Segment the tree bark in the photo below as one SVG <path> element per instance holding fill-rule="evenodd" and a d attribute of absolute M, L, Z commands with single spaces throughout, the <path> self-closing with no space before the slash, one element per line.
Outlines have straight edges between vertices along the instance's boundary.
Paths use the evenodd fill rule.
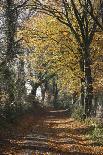
<path fill-rule="evenodd" d="M 92 105 L 93 93 L 93 82 L 91 70 L 91 61 L 90 50 L 86 42 L 85 48 L 86 47 L 82 52 L 82 56 L 80 62 L 80 66 L 82 73 L 83 71 L 84 76 L 85 77 L 81 78 L 81 104 L 84 110 L 84 112 L 86 116 L 87 117 L 91 116 Z"/>
<path fill-rule="evenodd" d="M 6 67 L 6 71 L 7 69 L 9 74 L 7 76 L 7 72 L 5 71 L 6 82 L 7 88 L 7 92 L 9 96 L 9 101 L 8 101 L 10 105 L 13 101 L 14 103 L 15 98 L 14 93 L 14 73 L 12 69 L 13 65 L 13 61 L 15 56 L 15 37 L 16 29 L 17 17 L 16 10 L 14 8 L 14 0 L 6 0 L 6 6 L 5 11 L 6 21 L 5 19 L 6 27 L 6 38 L 7 42 L 6 47 L 7 45 L 6 57 L 6 61 L 5 63 Z"/>
<path fill-rule="evenodd" d="M 13 60 L 15 56 L 16 52 L 15 51 L 15 38 L 16 30 L 17 26 L 16 28 L 17 20 L 17 15 L 14 3 L 14 0 L 6 0 L 6 25 L 7 29 L 6 33 L 7 39 L 7 62 L 9 62 Z"/>
<path fill-rule="evenodd" d="M 87 117 L 91 116 L 92 105 L 93 93 L 93 81 L 91 71 L 91 64 L 90 51 L 88 50 L 86 50 L 84 56 L 84 71 L 85 85 L 84 89 L 85 95 L 85 113 Z"/>
<path fill-rule="evenodd" d="M 46 92 L 48 88 L 48 82 L 46 80 L 45 83 L 44 82 L 41 86 L 41 91 L 42 99 L 42 103 L 44 103 L 45 97 Z"/>
<path fill-rule="evenodd" d="M 80 102 L 84 110 L 85 103 L 84 98 L 85 98 L 84 91 L 84 86 L 85 80 L 83 76 L 81 79 L 81 101 Z M 84 73 L 84 59 L 82 54 L 80 61 L 80 68 L 83 73 Z M 81 50 L 81 49 L 80 48 L 80 50 Z"/>
<path fill-rule="evenodd" d="M 58 107 L 57 103 L 58 95 L 58 89 L 57 85 L 56 80 L 54 77 L 52 82 L 53 88 L 53 92 L 52 90 L 53 98 L 53 104 L 54 108 L 57 108 Z"/>
<path fill-rule="evenodd" d="M 37 89 L 40 85 L 38 83 L 34 83 L 32 80 L 31 84 L 32 88 L 31 93 L 34 97 L 35 99 L 36 95 Z"/>

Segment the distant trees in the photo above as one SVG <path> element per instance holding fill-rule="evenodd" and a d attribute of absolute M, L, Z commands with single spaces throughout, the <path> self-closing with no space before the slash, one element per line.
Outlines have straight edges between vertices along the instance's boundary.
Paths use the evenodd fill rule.
<path fill-rule="evenodd" d="M 88 0 L 65 0 L 55 1 L 24 0 L 26 1 L 18 0 L 1 0 L 0 5 L 0 13 L 1 27 L 0 31 L 1 35 L 0 42 L 1 51 L 0 58 L 0 93 L 1 101 L 5 103 L 5 107 L 10 110 L 11 105 L 20 106 L 24 103 L 25 104 L 26 89 L 25 85 L 28 81 L 32 88 L 31 91 L 31 95 L 34 96 L 33 100 L 35 99 L 38 87 L 41 87 L 42 102 L 44 102 L 47 94 L 48 96 L 48 102 L 52 101 L 52 102 L 55 107 L 57 106 L 59 90 L 69 92 L 73 98 L 73 103 L 76 102 L 77 97 L 81 96 L 81 103 L 85 113 L 87 117 L 91 116 L 92 110 L 92 106 L 93 96 L 96 91 L 102 89 L 100 82 L 102 79 L 102 74 L 99 70 L 102 68 L 101 61 L 102 63 L 101 56 L 102 56 L 101 52 L 102 46 L 101 42 L 103 41 L 101 35 L 98 31 L 98 25 L 102 29 L 102 25 L 99 20 L 100 16 L 102 22 L 102 2 L 98 3 L 98 7 L 96 7 L 94 1 Z M 99 7 L 100 11 L 97 11 Z"/>
<path fill-rule="evenodd" d="M 24 102 L 25 90 L 25 80 L 24 61 L 20 59 L 20 55 L 22 55 L 25 53 L 24 52 L 21 46 L 20 42 L 22 39 L 18 40 L 17 35 L 18 27 L 20 26 L 20 22 L 23 22 L 22 16 L 21 9 L 26 11 L 25 6 L 26 3 L 27 5 L 28 0 L 23 1 L 5 0 L 1 0 L 0 3 L 0 18 L 1 22 L 0 29 L 1 39 L 0 46 L 1 50 L 0 59 L 0 83 L 0 89 L 1 103 L 3 103 L 3 108 L 5 106 L 7 116 L 7 118 L 12 108 L 12 106 L 17 108 L 20 106 L 21 102 Z M 5 94 L 5 101 L 3 102 L 3 97 Z M 25 17 L 28 16 L 26 13 Z"/>
<path fill-rule="evenodd" d="M 80 72 L 78 64 L 77 65 L 79 58 L 76 49 L 76 44 L 71 35 L 68 31 L 66 27 L 56 20 L 55 20 L 51 17 L 40 14 L 36 16 L 27 21 L 25 25 L 24 24 L 24 29 L 18 34 L 22 36 L 24 41 L 23 46 L 28 45 L 29 49 L 31 47 L 32 52 L 28 57 L 29 62 L 31 63 L 32 69 L 35 72 L 33 77 L 34 77 L 34 87 L 37 82 L 37 86 L 43 85 L 43 93 L 45 89 L 44 86 L 47 85 L 54 85 L 53 88 L 54 95 L 52 93 L 50 94 L 54 96 L 56 102 L 57 99 L 56 99 L 58 95 L 57 84 L 59 82 L 61 83 L 60 90 L 61 88 L 66 86 L 66 90 L 73 92 L 75 90 L 76 91 L 80 86 L 77 82 L 80 76 L 82 76 Z M 56 79 L 56 75 L 58 75 L 58 80 L 53 80 Z M 74 45 L 72 45 L 72 40 L 74 43 Z M 76 68 L 75 64 L 77 64 Z M 33 47 L 34 45 L 35 49 Z M 77 75 L 77 77 L 74 76 Z"/>
<path fill-rule="evenodd" d="M 66 25 L 73 35 L 78 45 L 78 49 L 77 49 L 80 55 L 81 59 L 79 62 L 80 63 L 80 67 L 84 77 L 82 78 L 81 79 L 81 87 L 82 101 L 85 109 L 85 113 L 87 116 L 87 117 L 91 115 L 92 104 L 93 94 L 93 81 L 91 69 L 92 60 L 91 55 L 92 50 L 91 47 L 92 42 L 96 31 L 97 25 L 97 20 L 94 20 L 93 16 L 96 19 L 98 19 L 98 10 L 95 10 L 93 4 L 94 6 L 94 2 L 87 0 L 78 1 L 72 0 L 68 1 L 64 0 L 57 2 L 53 1 L 53 2 L 46 1 L 42 2 L 37 0 L 35 5 L 38 10 L 44 13 L 54 17 L 58 20 L 63 24 Z"/>

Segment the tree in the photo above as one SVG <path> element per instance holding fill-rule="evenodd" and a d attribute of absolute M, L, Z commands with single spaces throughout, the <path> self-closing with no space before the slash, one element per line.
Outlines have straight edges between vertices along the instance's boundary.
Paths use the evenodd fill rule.
<path fill-rule="evenodd" d="M 73 34 L 75 39 L 78 44 L 78 52 L 80 53 L 81 57 L 80 66 L 82 71 L 84 75 L 84 78 L 82 79 L 81 80 L 82 85 L 84 85 L 84 89 L 83 89 L 85 108 L 85 114 L 88 116 L 90 116 L 92 106 L 93 90 L 93 85 L 92 87 L 93 81 L 91 71 L 91 59 L 90 55 L 91 51 L 91 44 L 93 40 L 94 35 L 96 31 L 96 27 L 97 27 L 96 21 L 94 21 L 88 12 L 88 10 L 93 13 L 93 3 L 89 0 L 85 0 L 79 1 L 71 0 L 69 1 L 63 0 L 59 2 L 59 6 L 57 7 L 49 5 L 50 3 L 47 4 L 47 1 L 45 4 L 45 2 L 43 3 L 39 1 L 36 1 L 36 7 L 37 7 L 39 11 L 43 11 L 45 13 L 55 17 L 56 18 L 62 23 L 67 26 L 70 31 L 71 29 L 72 34 Z"/>
<path fill-rule="evenodd" d="M 93 13 L 93 11 L 89 11 L 88 9 L 88 12 L 92 18 L 96 23 L 99 28 L 103 31 L 103 1 L 101 0 L 94 0 L 94 5 L 95 9 L 93 8 L 93 7 L 91 4 L 92 10 L 94 10 L 94 11 Z M 96 10 L 97 14 L 96 12 L 96 16 L 95 13 L 94 14 L 95 11 Z"/>
<path fill-rule="evenodd" d="M 61 33 L 57 33 L 60 35 L 56 35 L 58 30 L 57 25 L 55 26 L 56 22 L 53 18 L 49 19 L 50 17 L 47 19 L 52 20 L 52 22 L 48 22 L 49 28 L 48 30 L 42 29 L 43 30 L 40 29 L 44 27 L 42 18 L 46 19 L 41 14 L 39 20 L 36 18 L 37 27 L 35 26 L 33 27 L 34 23 L 30 22 L 35 20 L 31 18 L 29 22 L 28 20 L 27 23 L 26 28 L 24 28 L 23 33 L 24 34 L 23 38 L 27 45 L 29 42 L 29 46 L 35 46 L 36 51 L 31 57 L 35 59 L 31 62 L 35 61 L 34 66 L 35 70 L 42 72 L 48 71 L 49 72 L 53 72 L 53 70 L 58 74 L 65 86 L 67 86 L 67 82 L 68 81 L 69 85 L 68 83 L 69 91 L 72 87 L 72 90 L 77 88 L 78 83 L 80 83 L 80 78 L 81 80 L 81 91 L 82 105 L 84 106 L 86 115 L 89 116 L 91 112 L 93 95 L 93 82 L 91 69 L 92 59 L 91 53 L 93 48 L 92 44 L 94 36 L 96 31 L 97 25 L 96 21 L 91 17 L 90 13 L 91 11 L 94 15 L 93 4 L 90 0 L 86 1 L 86 0 L 79 2 L 81 1 L 77 1 L 75 2 L 74 0 L 68 1 L 62 0 L 64 1 L 58 1 L 58 4 L 54 1 L 52 6 L 52 8 L 50 4 L 53 2 L 47 2 L 41 3 L 43 2 L 36 1 L 36 5 L 32 3 L 32 6 L 34 6 L 40 11 L 44 12 L 44 13 L 57 18 L 57 20 L 61 23 L 62 26 L 59 25 L 61 28 L 64 24 L 64 29 L 61 29 Z M 68 42 L 73 42 L 74 46 L 72 48 Z M 45 61 L 42 64 L 40 61 L 40 59 Z M 53 36 L 51 33 L 51 28 L 53 29 Z M 67 66 L 66 70 L 64 72 L 64 66 Z M 80 74 L 79 78 L 75 77 Z M 67 81 L 65 82 L 64 78 L 68 80 Z M 41 18 L 42 23 L 41 25 L 40 20 Z M 76 87 L 72 85 L 75 83 Z M 53 24 L 53 20 L 54 20 L 55 25 Z M 56 52 L 60 51 L 59 54 Z M 51 26 L 51 23 L 54 25 Z M 74 51 L 72 50 L 74 47 Z M 68 51 L 64 51 L 64 49 L 66 50 Z M 81 76 L 81 72 L 83 73 Z M 71 86 L 71 82 L 72 80 L 72 84 Z M 70 51 L 70 54 L 66 54 L 69 53 Z M 78 65 L 75 67 L 73 66 Z M 65 73 L 68 72 L 68 74 Z"/>
<path fill-rule="evenodd" d="M 2 47 L 1 51 L 2 51 L 0 63 L 1 83 L 0 82 L 1 91 L 4 92 L 5 96 L 7 96 L 6 99 L 5 103 L 4 103 L 7 110 L 7 115 L 9 114 L 11 106 L 17 104 L 17 102 L 19 102 L 21 97 L 20 96 L 20 90 L 21 84 L 20 86 L 21 80 L 25 80 L 21 77 L 21 73 L 22 75 L 24 74 L 23 70 L 24 66 L 23 64 L 18 57 L 20 53 L 21 49 L 20 51 L 21 46 L 20 45 L 21 37 L 19 41 L 17 37 L 17 30 L 19 25 L 20 27 L 20 23 L 21 9 L 23 10 L 21 11 L 25 10 L 25 4 L 27 4 L 28 0 L 23 1 L 7 0 L 1 0 L 0 3 L 1 8 L 0 12 L 2 16 L 0 17 L 1 19 L 1 43 Z M 23 87 L 25 86 L 25 82 L 22 81 Z M 19 101 L 17 101 L 17 96 L 19 96 Z M 22 68 L 23 67 L 21 72 L 20 65 L 21 64 Z M 22 91 L 21 93 L 23 93 Z M 18 83 L 20 84 L 17 84 Z"/>
<path fill-rule="evenodd" d="M 69 92 L 73 93 L 74 89 L 76 91 L 78 91 L 79 87 L 78 82 L 80 78 L 82 75 L 79 68 L 78 61 L 80 58 L 76 48 L 77 46 L 72 36 L 66 27 L 56 20 L 53 19 L 53 18 L 46 15 L 42 15 L 42 17 L 39 13 L 39 15 L 34 17 L 25 23 L 23 31 L 20 32 L 24 40 L 24 45 L 25 47 L 28 43 L 29 48 L 34 46 L 32 53 L 28 58 L 31 63 L 31 65 L 34 70 L 38 75 L 39 71 L 40 73 L 45 75 L 45 73 L 48 75 L 54 74 L 58 74 L 58 81 L 62 84 L 60 84 L 63 88 L 66 87 L 66 88 Z M 74 45 L 71 44 L 73 41 Z M 39 20 L 41 17 L 41 21 Z"/>

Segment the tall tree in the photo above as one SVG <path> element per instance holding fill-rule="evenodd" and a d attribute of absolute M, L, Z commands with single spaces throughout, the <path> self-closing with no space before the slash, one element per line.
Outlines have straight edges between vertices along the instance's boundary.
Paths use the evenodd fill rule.
<path fill-rule="evenodd" d="M 81 57 L 80 65 L 82 70 L 84 74 L 84 79 L 82 79 L 82 82 L 84 86 L 84 93 L 85 113 L 88 116 L 90 116 L 91 112 L 92 105 L 93 91 L 93 85 L 92 87 L 93 81 L 91 71 L 91 59 L 90 55 L 91 51 L 91 45 L 96 29 L 97 25 L 95 21 L 93 20 L 88 12 L 88 10 L 93 13 L 94 12 L 93 7 L 93 3 L 89 0 L 76 1 L 74 0 L 66 1 L 68 0 L 63 0 L 59 2 L 59 6 L 57 7 L 54 5 L 51 6 L 49 2 L 43 2 L 37 1 L 36 6 L 38 9 L 38 10 L 42 11 L 47 14 L 49 14 L 53 16 L 58 19 L 61 23 L 65 24 L 71 31 L 78 44 L 78 52 L 80 53 Z M 55 3 L 57 4 L 56 1 Z"/>
<path fill-rule="evenodd" d="M 21 8 L 22 10 L 24 9 L 25 11 L 25 4 L 27 4 L 28 0 L 23 1 L 7 0 L 2 0 L 1 2 L 0 0 L 1 8 L 2 8 L 0 13 L 3 12 L 3 16 L 0 17 L 1 19 L 2 17 L 2 22 L 1 22 L 4 27 L 4 33 L 1 33 L 2 38 L 2 42 L 1 43 L 4 48 L 2 48 L 2 57 L 0 66 L 0 70 L 2 77 L 3 81 L 2 88 L 0 89 L 6 93 L 7 99 L 5 103 L 7 110 L 11 110 L 10 109 L 11 104 L 17 102 L 17 90 L 19 93 L 19 89 L 16 85 L 17 81 L 19 81 L 19 85 L 22 79 L 23 81 L 22 77 L 20 81 L 20 74 L 23 74 L 20 68 L 20 62 L 21 64 L 21 66 L 24 67 L 23 63 L 18 59 L 19 52 L 21 51 L 20 48 L 21 48 L 19 42 L 20 40 L 17 39 L 17 29 L 19 25 L 20 27 L 20 18 L 22 21 L 21 14 Z M 0 28 L 3 30 L 3 27 Z M 19 62 L 19 66 L 18 64 Z M 19 67 L 17 67 L 18 65 Z M 22 73 L 20 73 L 21 71 Z M 18 86 L 20 87 L 20 85 Z M 18 77 L 17 75 L 18 74 Z"/>

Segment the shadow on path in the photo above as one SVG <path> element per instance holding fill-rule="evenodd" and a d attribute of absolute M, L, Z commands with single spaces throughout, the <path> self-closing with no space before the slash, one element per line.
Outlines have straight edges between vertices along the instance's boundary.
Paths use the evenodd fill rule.
<path fill-rule="evenodd" d="M 60 110 L 59 115 L 55 112 L 51 111 L 49 115 L 35 122 L 32 121 L 32 125 L 30 125 L 29 132 L 26 134 L 18 135 L 16 136 L 18 137 L 9 139 L 2 141 L 0 141 L 1 150 L 1 154 L 9 155 L 48 155 L 94 155 L 92 154 L 97 155 L 95 154 L 102 155 L 103 153 L 103 147 L 99 147 L 97 146 L 95 147 L 91 146 L 92 142 L 90 139 L 86 138 L 85 134 L 89 129 L 89 127 L 84 124 L 83 124 L 65 116 L 64 115 L 64 114 L 60 116 L 61 111 Z"/>

